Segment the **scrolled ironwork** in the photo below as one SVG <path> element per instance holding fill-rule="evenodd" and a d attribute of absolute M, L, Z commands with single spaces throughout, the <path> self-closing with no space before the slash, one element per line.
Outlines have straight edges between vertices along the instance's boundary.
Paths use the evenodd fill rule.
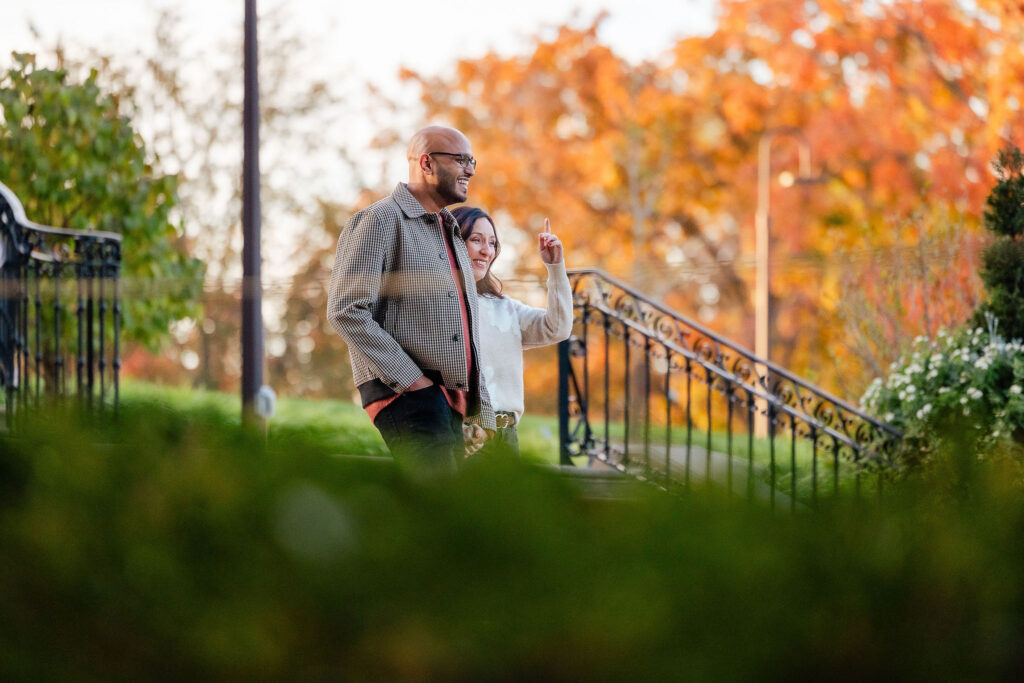
<path fill-rule="evenodd" d="M 817 501 L 823 472 L 830 472 L 832 486 L 837 492 L 840 475 L 852 468 L 859 474 L 884 471 L 900 433 L 817 387 L 656 302 L 597 270 L 570 270 L 580 336 L 586 339 L 588 326 L 597 330 L 600 340 L 589 374 L 600 374 L 588 381 L 587 349 L 574 342 L 566 343 L 559 390 L 577 396 L 582 407 L 592 402 L 601 409 L 591 414 L 562 399 L 563 438 L 573 441 L 571 449 L 564 443 L 563 452 L 581 453 L 632 472 L 630 465 L 639 447 L 644 478 L 671 481 L 682 476 L 689 485 L 695 462 L 703 468 L 702 476 L 711 480 L 716 470 L 728 472 L 728 488 L 733 491 L 733 472 L 746 472 L 748 493 L 757 489 L 749 478 L 760 476 L 773 488 L 780 478 L 788 481 L 791 507 L 796 504 L 797 489 L 794 475 L 786 470 L 776 477 L 777 463 L 797 467 L 799 443 L 811 460 L 804 475 L 811 478 L 811 501 Z M 762 415 L 769 434 L 755 436 L 755 416 Z M 651 437 L 651 424 L 656 417 L 665 436 Z M 757 450 L 768 450 L 769 461 L 754 463 L 754 455 Z M 621 436 L 615 437 L 608 420 L 621 420 Z M 723 429 L 724 444 L 715 445 L 712 434 Z M 748 461 L 735 463 L 737 443 Z M 630 434 L 643 434 L 642 444 L 631 443 Z M 661 455 L 650 453 L 654 442 L 660 443 Z M 641 385 L 644 389 L 640 399 L 630 398 Z M 604 425 L 592 430 L 591 421 L 603 419 Z M 734 426 L 746 429 L 746 434 L 734 435 Z M 629 426 L 635 420 L 642 421 L 639 430 Z M 772 504 L 781 493 L 772 488 Z M 788 447 L 788 457 L 775 453 Z M 699 443 L 703 456 L 692 451 Z M 613 355 L 620 365 L 609 365 Z M 612 341 L 620 351 L 611 351 Z"/>
<path fill-rule="evenodd" d="M 19 411 L 41 402 L 75 393 L 84 404 L 116 405 L 119 395 L 121 305 L 118 284 L 122 254 L 121 235 L 112 232 L 75 230 L 41 225 L 28 220 L 19 199 L 0 182 L 0 361 L 0 380 L 7 426 L 12 426 Z M 74 392 L 69 388 L 69 364 L 74 366 Z M 108 387 L 114 394 L 107 396 Z"/>
<path fill-rule="evenodd" d="M 719 364 L 721 356 L 718 345 L 715 340 L 704 336 L 697 336 L 691 347 L 699 359 L 706 363 L 713 364 Z"/>

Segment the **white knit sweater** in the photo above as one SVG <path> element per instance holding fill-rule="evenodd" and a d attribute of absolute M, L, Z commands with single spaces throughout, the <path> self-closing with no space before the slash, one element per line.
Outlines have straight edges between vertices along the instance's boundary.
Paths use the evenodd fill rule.
<path fill-rule="evenodd" d="M 489 296 L 479 296 L 480 360 L 482 371 L 494 410 L 515 412 L 518 424 L 524 409 L 523 350 L 556 343 L 567 338 L 571 332 L 573 321 L 571 288 L 563 262 L 547 266 L 547 309 L 532 307 L 509 297 L 497 298 Z"/>

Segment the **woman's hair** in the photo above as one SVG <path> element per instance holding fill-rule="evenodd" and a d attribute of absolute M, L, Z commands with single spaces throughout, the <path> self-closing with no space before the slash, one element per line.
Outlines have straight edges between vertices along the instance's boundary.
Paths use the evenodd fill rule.
<path fill-rule="evenodd" d="M 502 284 L 491 272 L 491 266 L 500 253 L 501 247 L 493 219 L 481 208 L 467 206 L 461 206 L 451 211 L 457 221 L 460 229 L 460 233 L 464 241 L 470 237 L 473 227 L 478 219 L 483 218 L 490 222 L 495 232 L 495 239 L 494 256 L 485 275 L 476 283 L 478 294 L 491 296 L 499 298 L 503 297 L 502 290 Z"/>

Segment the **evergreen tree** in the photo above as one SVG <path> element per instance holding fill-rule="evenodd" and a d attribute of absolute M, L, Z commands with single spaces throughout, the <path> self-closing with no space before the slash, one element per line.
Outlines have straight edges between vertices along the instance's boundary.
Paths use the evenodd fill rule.
<path fill-rule="evenodd" d="M 1004 337 L 1010 339 L 1024 339 L 1024 154 L 1017 147 L 1008 147 L 1000 152 L 994 165 L 999 180 L 987 197 L 984 218 L 986 228 L 998 237 L 984 252 L 979 274 L 987 289 L 987 299 L 974 314 L 974 324 L 985 326 L 987 313 L 998 321 L 998 331 Z"/>

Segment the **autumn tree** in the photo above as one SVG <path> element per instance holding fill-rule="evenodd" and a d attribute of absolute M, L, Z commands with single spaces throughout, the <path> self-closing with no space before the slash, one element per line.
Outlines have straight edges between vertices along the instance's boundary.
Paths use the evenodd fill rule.
<path fill-rule="evenodd" d="M 772 358 L 833 388 L 865 383 L 871 377 L 849 348 L 838 313 L 846 303 L 841 280 L 851 264 L 837 260 L 837 254 L 904 249 L 933 228 L 911 222 L 914 217 L 944 216 L 969 234 L 975 232 L 987 187 L 988 159 L 1023 122 L 1024 79 L 1019 16 L 1010 4 L 767 0 L 759 3 L 725 1 L 715 34 L 681 39 L 662 59 L 632 65 L 599 42 L 600 19 L 585 28 L 562 27 L 552 39 L 538 39 L 530 54 L 461 60 L 450 74 L 434 78 L 406 71 L 406 78 L 420 87 L 428 119 L 445 119 L 468 134 L 480 163 L 470 196 L 501 218 L 505 235 L 532 231 L 547 214 L 568 243 L 570 264 L 601 266 L 688 314 L 701 316 L 727 335 L 750 345 L 753 226 L 757 192 L 758 144 L 767 133 L 783 128 L 798 130 L 811 151 L 813 184 L 772 188 L 775 336 Z M 931 293 L 930 319 L 953 321 L 962 311 L 954 278 Z M 797 173 L 797 146 L 781 141 L 771 149 L 771 168 Z M 911 336 L 926 323 L 912 308 L 904 312 L 903 333 Z"/>

